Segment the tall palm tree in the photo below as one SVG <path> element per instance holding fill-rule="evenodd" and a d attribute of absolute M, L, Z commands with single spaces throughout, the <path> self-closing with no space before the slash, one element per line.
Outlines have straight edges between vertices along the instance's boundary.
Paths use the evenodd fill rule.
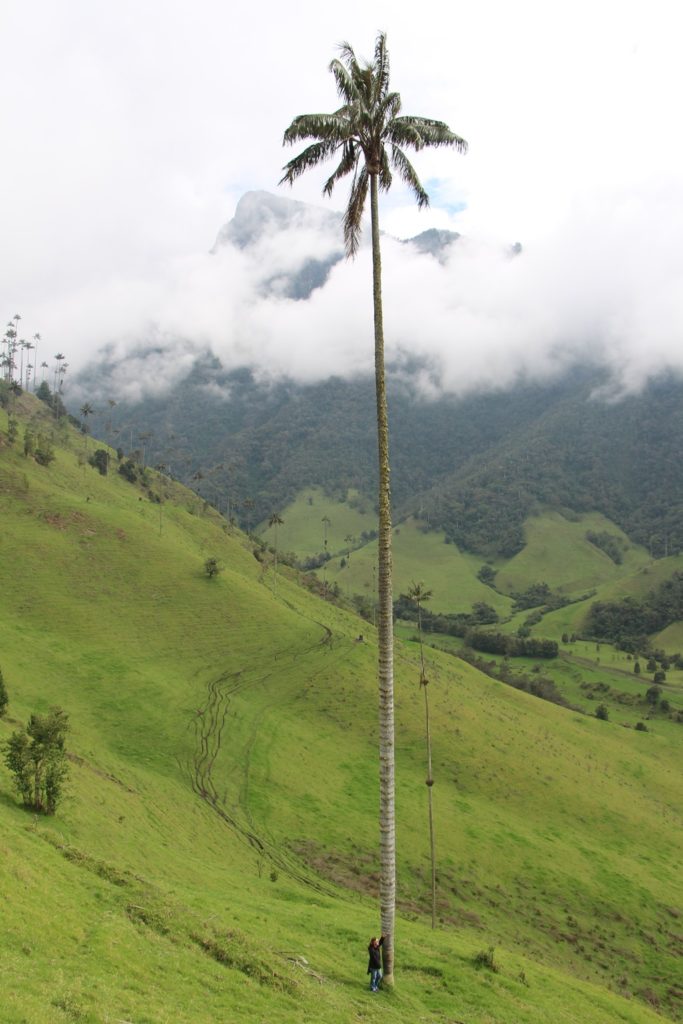
<path fill-rule="evenodd" d="M 338 181 L 351 174 L 351 188 L 343 224 L 347 256 L 353 257 L 358 250 L 362 217 L 369 191 L 371 215 L 375 360 L 379 479 L 379 557 L 378 604 L 380 759 L 380 910 L 385 981 L 393 984 L 395 901 L 394 724 L 393 671 L 391 520 L 387 401 L 386 402 L 378 192 L 390 189 L 393 169 L 413 193 L 420 208 L 428 205 L 428 196 L 403 149 L 450 146 L 463 153 L 468 145 L 443 122 L 415 116 L 400 116 L 401 96 L 389 89 L 390 70 L 385 33 L 378 33 L 372 62 L 359 61 L 348 42 L 340 46 L 340 57 L 329 64 L 343 105 L 333 113 L 296 116 L 283 135 L 285 145 L 313 139 L 312 143 L 285 165 L 282 181 L 292 184 L 299 176 L 333 156 L 340 161 L 324 185 L 323 194 L 330 196 Z"/>
<path fill-rule="evenodd" d="M 436 928 L 436 864 L 434 830 L 432 792 L 433 783 L 430 718 L 428 696 L 428 680 L 426 675 L 425 668 L 422 626 L 422 605 L 432 598 L 432 591 L 426 589 L 422 582 L 411 582 L 407 596 L 417 607 L 418 632 L 420 655 L 420 686 L 424 693 L 427 754 L 427 760 L 428 768 L 426 782 L 428 789 L 428 810 L 430 841 L 432 913 L 432 928 Z"/>

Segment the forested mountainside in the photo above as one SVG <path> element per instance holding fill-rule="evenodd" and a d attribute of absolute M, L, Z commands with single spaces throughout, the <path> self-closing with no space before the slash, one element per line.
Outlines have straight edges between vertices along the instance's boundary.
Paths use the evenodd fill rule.
<path fill-rule="evenodd" d="M 683 433 L 683 382 L 672 377 L 649 382 L 642 391 L 611 402 L 594 395 L 606 380 L 604 372 L 588 366 L 548 383 L 521 382 L 512 390 L 425 399 L 410 384 L 410 373 L 405 367 L 392 373 L 390 396 L 393 495 L 397 516 L 414 513 L 464 549 L 487 556 L 514 554 L 523 545 L 522 524 L 540 506 L 550 506 L 566 512 L 601 511 L 657 557 L 683 550 L 683 471 L 680 458 Z M 172 391 L 132 405 L 121 400 L 113 409 L 101 402 L 92 430 L 126 451 L 139 450 L 150 464 L 164 463 L 172 473 L 245 523 L 259 521 L 288 502 L 301 488 L 315 483 L 340 496 L 353 487 L 373 501 L 376 475 L 373 380 L 335 378 L 308 386 L 289 381 L 262 383 L 248 368 L 226 373 L 215 358 L 206 358 Z M 99 388 L 107 366 L 81 381 L 84 388 Z"/>

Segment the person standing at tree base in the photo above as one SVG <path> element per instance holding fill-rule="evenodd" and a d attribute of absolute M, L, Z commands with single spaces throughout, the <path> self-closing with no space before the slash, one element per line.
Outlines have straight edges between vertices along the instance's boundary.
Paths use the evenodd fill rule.
<path fill-rule="evenodd" d="M 381 954 L 380 949 L 384 941 L 384 935 L 379 938 L 371 937 L 368 947 L 369 960 L 367 972 L 370 976 L 370 990 L 374 992 L 378 991 L 382 979 L 381 960 Z"/>

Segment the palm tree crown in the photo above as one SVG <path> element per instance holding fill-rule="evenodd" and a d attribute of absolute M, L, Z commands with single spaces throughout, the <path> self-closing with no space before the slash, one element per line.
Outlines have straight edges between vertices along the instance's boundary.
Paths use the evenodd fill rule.
<path fill-rule="evenodd" d="M 333 60 L 330 65 L 343 106 L 333 113 L 301 115 L 295 118 L 284 134 L 284 143 L 290 145 L 304 139 L 314 139 L 313 143 L 285 165 L 282 182 L 293 183 L 301 174 L 336 154 L 340 156 L 339 163 L 324 185 L 323 194 L 330 195 L 336 183 L 348 174 L 353 174 L 350 196 L 344 219 L 344 237 L 348 256 L 355 255 L 359 243 L 362 213 L 367 199 L 370 176 L 377 175 L 379 190 L 386 191 L 391 187 L 394 171 L 412 191 L 420 208 L 429 205 L 429 198 L 403 149 L 450 146 L 463 153 L 467 151 L 467 143 L 443 122 L 418 116 L 401 115 L 401 97 L 389 89 L 389 59 L 384 32 L 377 37 L 373 62 L 359 62 L 348 42 L 340 45 L 341 58 Z"/>

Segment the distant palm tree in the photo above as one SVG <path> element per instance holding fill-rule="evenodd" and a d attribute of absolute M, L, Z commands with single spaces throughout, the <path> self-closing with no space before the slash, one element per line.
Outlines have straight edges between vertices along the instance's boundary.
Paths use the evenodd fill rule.
<path fill-rule="evenodd" d="M 23 387 L 24 380 L 23 367 L 24 357 L 24 353 L 29 343 L 24 339 L 19 340 L 20 351 L 20 365 L 19 384 Z"/>
<path fill-rule="evenodd" d="M 431 869 L 432 911 L 432 928 L 436 928 L 436 864 L 433 813 L 432 792 L 433 783 L 430 718 L 428 696 L 428 681 L 425 670 L 422 622 L 422 605 L 432 598 L 432 591 L 425 589 L 423 582 L 411 582 L 407 596 L 417 607 L 418 632 L 420 655 L 420 686 L 424 691 L 427 752 L 428 769 L 426 783 L 428 790 L 428 807 L 430 842 Z"/>
<path fill-rule="evenodd" d="M 321 520 L 323 527 L 323 546 L 324 550 L 323 571 L 323 594 L 325 601 L 327 598 L 327 566 L 328 544 L 328 529 L 331 525 L 331 521 L 326 514 Z"/>
<path fill-rule="evenodd" d="M 143 432 L 138 435 L 138 439 L 142 445 L 141 451 L 142 455 L 141 461 L 143 469 L 145 468 L 146 452 L 146 444 L 153 436 L 153 430 L 148 432 Z"/>
<path fill-rule="evenodd" d="M 251 513 L 256 505 L 253 500 L 249 498 L 245 498 L 242 504 L 245 511 L 247 524 L 247 535 L 251 534 Z"/>
<path fill-rule="evenodd" d="M 347 564 L 350 565 L 351 547 L 355 539 L 352 534 L 347 534 L 344 539 L 347 546 Z"/>
<path fill-rule="evenodd" d="M 35 354 L 34 359 L 34 365 L 35 371 L 33 376 L 34 384 L 33 390 L 35 392 L 37 388 L 37 384 L 38 356 L 38 344 L 41 340 L 41 336 L 40 333 L 35 333 L 33 337 Z"/>
<path fill-rule="evenodd" d="M 33 367 L 31 363 L 29 362 L 30 358 L 30 354 L 35 348 L 34 344 L 29 341 L 24 342 L 24 347 L 27 354 L 27 363 L 25 379 L 26 383 L 25 385 L 28 392 L 29 388 L 29 383 L 30 371 Z"/>
<path fill-rule="evenodd" d="M 117 402 L 114 399 L 110 398 L 107 401 L 109 408 L 109 413 L 107 423 L 107 439 L 111 444 L 110 439 L 112 432 L 112 427 L 113 409 L 117 406 Z"/>
<path fill-rule="evenodd" d="M 61 365 L 66 357 L 59 351 L 54 357 L 56 362 L 56 366 L 54 372 L 54 376 L 53 391 L 57 393 L 58 387 L 58 377 L 61 370 Z"/>
<path fill-rule="evenodd" d="M 278 549 L 278 527 L 284 524 L 284 521 L 278 512 L 273 512 L 270 517 L 268 523 L 269 527 L 274 527 L 275 533 L 275 539 L 274 548 L 275 552 L 274 559 L 274 569 L 277 574 Z"/>
<path fill-rule="evenodd" d="M 387 403 L 386 399 L 378 192 L 390 189 L 393 169 L 413 193 L 420 208 L 428 205 L 429 198 L 403 149 L 449 146 L 464 153 L 468 145 L 444 123 L 422 117 L 402 116 L 400 94 L 389 91 L 389 59 L 384 32 L 377 35 L 373 62 L 359 61 L 349 43 L 341 45 L 341 57 L 329 64 L 343 105 L 333 113 L 296 116 L 283 135 L 285 145 L 313 139 L 311 144 L 286 164 L 282 182 L 293 183 L 301 174 L 334 156 L 340 161 L 324 185 L 323 194 L 330 195 L 341 178 L 351 175 L 351 191 L 343 222 L 347 256 L 354 256 L 358 249 L 362 217 L 369 192 L 371 212 L 376 391 L 379 477 L 379 620 L 378 624 L 380 735 L 380 906 L 385 982 L 393 984 L 395 903 L 394 723 L 391 521 Z"/>
<path fill-rule="evenodd" d="M 83 430 L 85 442 L 85 451 L 87 454 L 88 423 L 87 422 L 89 416 L 94 414 L 94 410 L 92 406 L 89 402 L 85 402 L 80 409 L 80 414 L 83 420 Z"/>

